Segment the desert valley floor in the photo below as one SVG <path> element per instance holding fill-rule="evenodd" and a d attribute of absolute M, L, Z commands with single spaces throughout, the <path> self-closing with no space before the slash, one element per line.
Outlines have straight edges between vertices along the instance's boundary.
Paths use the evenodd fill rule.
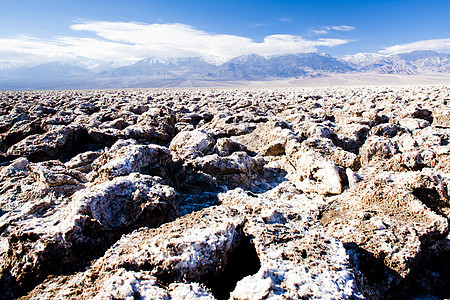
<path fill-rule="evenodd" d="M 282 88 L 173 89 L 0 92 L 0 299 L 387 299 L 440 299 L 450 297 L 450 87 L 446 86 L 414 86 Z"/>

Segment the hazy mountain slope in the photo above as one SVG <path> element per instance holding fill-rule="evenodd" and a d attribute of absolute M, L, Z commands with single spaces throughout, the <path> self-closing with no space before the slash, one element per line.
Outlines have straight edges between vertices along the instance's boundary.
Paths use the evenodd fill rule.
<path fill-rule="evenodd" d="M 441 53 L 434 51 L 415 51 L 408 53 L 404 53 L 387 56 L 371 53 L 361 53 L 345 57 L 341 61 L 346 62 L 361 72 L 371 72 L 385 74 L 417 74 L 450 72 L 450 54 Z"/>
<path fill-rule="evenodd" d="M 217 67 L 213 64 L 200 57 L 193 57 L 191 58 L 179 58 L 171 59 L 149 58 L 141 60 L 131 65 L 112 69 L 99 74 L 99 77 L 116 77 L 139 76 L 184 76 L 205 74 L 214 70 Z"/>
<path fill-rule="evenodd" d="M 30 67 L 14 67 L 6 61 L 1 61 L 0 68 L 0 89 L 30 89 L 81 88 L 137 87 L 188 86 L 194 86 L 200 81 L 212 86 L 215 82 L 262 81 L 324 76 L 339 74 L 357 73 L 403 75 L 414 75 L 440 73 L 450 73 L 450 54 L 441 53 L 433 51 L 415 51 L 408 53 L 404 53 L 386 56 L 374 53 L 360 53 L 337 59 L 327 54 L 313 53 L 307 53 L 280 55 L 265 57 L 257 54 L 240 56 L 221 64 L 216 58 L 191 57 L 166 59 L 160 58 L 147 58 L 127 66 L 113 68 L 114 62 L 99 60 L 91 60 L 84 58 L 77 58 L 69 62 L 52 62 Z"/>
<path fill-rule="evenodd" d="M 91 71 L 85 68 L 67 63 L 63 62 L 51 62 L 31 67 L 11 68 L 0 71 L 0 78 L 7 79 L 48 79 L 69 78 L 89 76 L 94 75 Z"/>
<path fill-rule="evenodd" d="M 271 64 L 278 69 L 279 73 L 283 77 L 301 76 L 301 73 L 307 74 L 316 72 L 323 73 L 342 73 L 355 70 L 350 66 L 342 62 L 331 56 L 326 54 L 310 53 L 306 53 L 302 54 L 293 54 L 276 56 L 270 57 Z"/>
<path fill-rule="evenodd" d="M 310 53 L 279 55 L 266 58 L 259 55 L 251 55 L 241 56 L 231 60 L 220 66 L 212 75 L 218 78 L 227 79 L 235 79 L 258 80 L 273 78 L 283 78 L 303 76 L 308 76 L 327 73 L 341 73 L 355 70 L 354 68 L 326 54 Z"/>
<path fill-rule="evenodd" d="M 224 79 L 243 79 L 250 80 L 259 78 L 264 77 L 272 77 L 273 73 L 268 68 L 268 60 L 264 57 L 260 55 L 255 54 L 253 55 L 248 55 L 240 56 L 230 60 L 218 67 L 219 68 L 210 74 L 212 77 Z"/>

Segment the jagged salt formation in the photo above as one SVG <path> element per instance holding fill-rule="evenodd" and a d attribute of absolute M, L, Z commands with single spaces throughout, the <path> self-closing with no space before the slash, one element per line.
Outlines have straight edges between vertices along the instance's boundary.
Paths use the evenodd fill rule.
<path fill-rule="evenodd" d="M 304 299 L 378 299 L 416 297 L 449 297 L 450 251 L 449 228 L 450 202 L 450 90 L 446 87 L 373 88 L 249 89 L 2 92 L 0 106 L 0 273 L 1 298 L 46 299 Z"/>

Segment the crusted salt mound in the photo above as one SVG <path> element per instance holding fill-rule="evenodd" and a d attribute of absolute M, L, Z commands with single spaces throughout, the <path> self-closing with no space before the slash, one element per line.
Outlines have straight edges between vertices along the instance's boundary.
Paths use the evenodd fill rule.
<path fill-rule="evenodd" d="M 285 298 L 348 299 L 449 298 L 450 264 L 449 219 L 450 207 L 450 164 L 449 87 L 397 87 L 274 89 L 240 89 L 1 92 L 0 113 L 0 298 L 53 298 L 250 299 Z"/>
<path fill-rule="evenodd" d="M 73 187 L 82 184 L 65 174 L 51 173 L 39 166 L 40 175 L 39 180 L 43 177 L 52 184 L 43 187 L 38 183 L 32 183 L 29 189 L 41 197 L 27 202 L 18 214 L 15 210 L 2 215 L 2 246 L 0 254 L 2 258 L 1 268 L 3 279 L 8 288 L 26 288 L 51 273 L 74 269 L 81 263 L 103 251 L 124 233 L 138 227 L 145 226 L 155 227 L 167 220 L 172 209 L 175 194 L 173 189 L 160 183 L 160 179 L 134 173 L 126 177 L 118 177 L 111 181 L 91 186 L 73 193 Z M 72 193 L 71 198 L 65 198 L 65 193 Z M 31 164 L 32 171 L 36 173 L 36 167 Z M 20 195 L 25 198 L 29 195 Z"/>

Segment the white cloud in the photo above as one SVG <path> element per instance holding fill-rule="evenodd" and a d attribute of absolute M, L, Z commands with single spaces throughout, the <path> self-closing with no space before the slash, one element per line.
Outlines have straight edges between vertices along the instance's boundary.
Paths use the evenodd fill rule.
<path fill-rule="evenodd" d="M 355 27 L 346 25 L 342 25 L 338 26 L 328 26 L 324 27 L 325 30 L 329 30 L 344 31 L 350 31 L 355 30 Z"/>
<path fill-rule="evenodd" d="M 348 31 L 355 30 L 356 28 L 352 26 L 346 25 L 342 25 L 338 26 L 325 26 L 318 30 L 310 30 L 315 34 L 329 34 L 330 31 Z"/>
<path fill-rule="evenodd" d="M 208 56 L 216 56 L 226 60 L 240 55 L 251 54 L 269 55 L 308 52 L 315 52 L 319 46 L 332 47 L 348 43 L 350 40 L 340 39 L 329 39 L 307 40 L 295 35 L 274 35 L 266 36 L 262 42 L 255 42 L 251 39 L 243 36 L 209 33 L 184 24 L 150 24 L 130 22 L 116 22 L 90 21 L 72 25 L 71 28 L 74 32 L 74 36 L 56 37 L 50 40 L 46 40 L 23 36 L 12 39 L 0 39 L 0 55 L 4 60 L 16 63 L 38 63 L 82 57 L 114 61 L 120 64 L 127 64 L 145 58 L 154 56 L 166 58 L 173 57 Z M 94 33 L 94 37 L 77 37 L 76 33 L 81 31 Z"/>
<path fill-rule="evenodd" d="M 441 50 L 450 49 L 450 38 L 446 39 L 435 39 L 418 41 L 410 43 L 402 44 L 388 47 L 383 50 L 379 51 L 379 53 L 388 55 L 389 54 L 405 53 L 413 51 L 422 50 Z"/>
<path fill-rule="evenodd" d="M 279 21 L 284 22 L 291 22 L 292 20 L 288 18 L 280 18 Z"/>
<path fill-rule="evenodd" d="M 313 33 L 318 34 L 328 34 L 328 31 L 326 30 L 312 30 Z"/>
<path fill-rule="evenodd" d="M 17 38 L 0 39 L 0 56 L 4 60 L 16 65 L 36 64 L 45 62 L 69 60 L 81 56 L 94 59 L 111 60 L 123 62 L 128 62 L 135 61 L 135 56 L 130 52 L 135 50 L 133 46 L 90 38 L 64 37 L 58 37 L 51 40 L 46 40 L 22 36 Z"/>

